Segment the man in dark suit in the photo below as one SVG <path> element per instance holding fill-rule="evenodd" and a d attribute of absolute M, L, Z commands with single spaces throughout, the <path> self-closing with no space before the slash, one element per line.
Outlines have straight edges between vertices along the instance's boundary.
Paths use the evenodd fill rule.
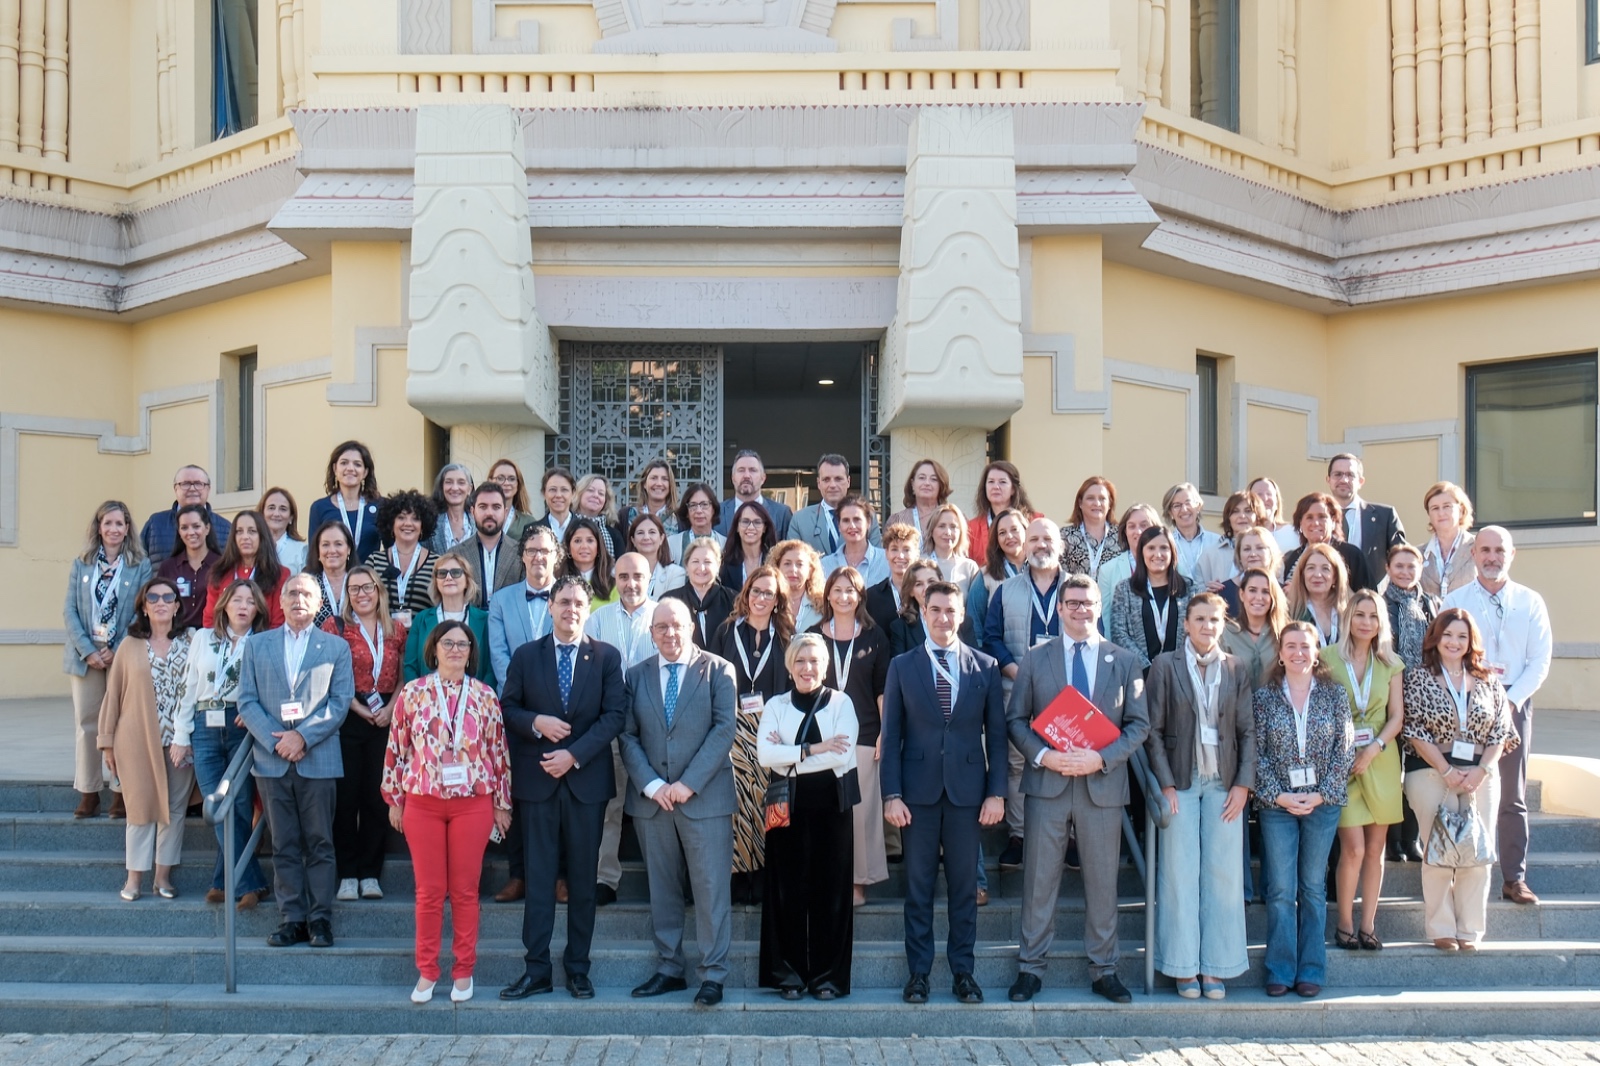
<path fill-rule="evenodd" d="M 551 594 L 551 633 L 521 646 L 512 654 L 501 698 L 511 757 L 512 787 L 523 835 L 527 882 L 523 926 L 525 973 L 499 994 L 505 1000 L 553 991 L 550 945 L 555 918 L 557 869 L 564 854 L 568 876 L 567 943 L 563 960 L 567 989 L 575 999 L 593 998 L 589 952 L 595 926 L 597 865 L 605 806 L 616 793 L 609 748 L 623 727 L 626 699 L 620 652 L 583 636 L 591 602 L 587 584 L 577 577 L 564 577 L 555 582 Z"/>
<path fill-rule="evenodd" d="M 504 490 L 494 482 L 486 481 L 475 489 L 471 499 L 476 536 L 455 549 L 466 558 L 480 589 L 477 606 L 488 611 L 493 593 L 523 580 L 523 566 L 518 544 L 505 535 L 504 525 L 507 506 Z"/>
<path fill-rule="evenodd" d="M 669 598 L 654 608 L 651 634 L 658 652 L 627 670 L 627 713 L 619 744 L 629 781 L 624 810 L 633 820 L 646 864 L 654 941 L 658 957 L 657 972 L 631 993 L 639 998 L 687 989 L 685 960 L 682 948 L 685 904 L 683 886 L 687 876 L 696 909 L 701 985 L 694 1001 L 697 1006 L 714 1006 L 722 1000 L 732 933 L 730 879 L 733 855 L 732 817 L 737 805 L 730 753 L 735 735 L 735 676 L 730 663 L 693 646 L 691 614 L 683 601 Z"/>
<path fill-rule="evenodd" d="M 1391 548 L 1405 541 L 1405 531 L 1398 515 L 1392 506 L 1367 502 L 1358 495 L 1365 481 L 1362 460 L 1353 454 L 1341 453 L 1330 460 L 1326 480 L 1331 494 L 1339 505 L 1343 521 L 1344 540 L 1361 552 L 1365 560 L 1369 584 L 1375 588 L 1387 572 L 1388 553 Z"/>
<path fill-rule="evenodd" d="M 747 449 L 738 452 L 732 465 L 731 478 L 735 490 L 734 495 L 722 502 L 718 523 L 714 528 L 725 537 L 732 539 L 734 535 L 731 526 L 735 513 L 744 502 L 758 502 L 767 512 L 773 523 L 777 540 L 787 539 L 792 513 L 784 502 L 763 496 L 760 491 L 766 480 L 764 465 L 758 453 Z"/>
<path fill-rule="evenodd" d="M 890 663 L 883 705 L 881 780 L 886 820 L 901 828 L 906 875 L 905 936 L 909 976 L 902 995 L 907 1003 L 927 1003 L 933 953 L 933 895 L 942 851 L 948 895 L 949 930 L 946 953 L 953 976 L 953 992 L 961 1003 L 982 1003 L 983 992 L 973 976 L 977 921 L 976 879 L 981 827 L 998 824 L 1003 817 L 1007 767 L 1005 722 L 999 672 L 993 658 L 961 644 L 957 637 L 964 609 L 963 595 L 955 584 L 937 581 L 926 589 L 923 617 L 927 632 L 925 645 L 898 656 Z"/>
<path fill-rule="evenodd" d="M 1086 575 L 1066 575 L 1061 581 L 1058 604 L 1063 633 L 1025 651 L 1012 687 L 1007 716 L 1010 740 L 1024 755 L 1025 836 L 1024 891 L 1018 977 L 1009 992 L 1011 1001 L 1027 1002 L 1040 990 L 1054 933 L 1061 876 L 1069 833 L 1074 830 L 1081 858 L 1086 911 L 1084 936 L 1094 991 L 1113 1002 L 1129 1003 L 1132 997 L 1117 976 L 1118 949 L 1116 915 L 1122 815 L 1129 798 L 1128 759 L 1146 740 L 1149 729 L 1141 666 L 1134 654 L 1099 637 L 1097 626 L 1100 606 L 1099 586 Z M 1032 729 L 1031 724 L 1069 684 L 1079 691 L 1122 732 L 1118 739 L 1103 749 L 1056 750 Z"/>

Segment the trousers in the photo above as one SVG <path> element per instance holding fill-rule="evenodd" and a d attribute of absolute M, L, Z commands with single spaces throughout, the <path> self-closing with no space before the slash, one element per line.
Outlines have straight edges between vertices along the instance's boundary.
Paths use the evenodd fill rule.
<path fill-rule="evenodd" d="M 493 825 L 492 797 L 486 795 L 448 799 L 409 794 L 402 809 L 402 826 L 412 857 L 416 883 L 415 918 L 415 957 L 419 975 L 425 980 L 438 980 L 440 975 L 439 955 L 444 901 L 449 898 L 452 916 L 452 978 L 471 978 L 475 968 L 480 919 L 478 892 L 483 857 Z"/>

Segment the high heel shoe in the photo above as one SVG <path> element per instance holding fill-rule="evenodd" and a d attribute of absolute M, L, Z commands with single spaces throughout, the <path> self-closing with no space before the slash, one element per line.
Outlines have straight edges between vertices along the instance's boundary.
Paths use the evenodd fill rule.
<path fill-rule="evenodd" d="M 1361 949 L 1367 951 L 1382 951 L 1385 945 L 1376 937 L 1375 932 L 1368 932 L 1362 931 L 1358 933 L 1357 938 Z"/>
<path fill-rule="evenodd" d="M 411 1001 L 415 1004 L 426 1004 L 433 998 L 436 982 L 430 982 L 425 979 L 420 979 L 410 994 Z"/>
<path fill-rule="evenodd" d="M 1355 932 L 1347 932 L 1336 927 L 1334 940 L 1337 947 L 1346 950 L 1359 950 L 1361 945 Z"/>

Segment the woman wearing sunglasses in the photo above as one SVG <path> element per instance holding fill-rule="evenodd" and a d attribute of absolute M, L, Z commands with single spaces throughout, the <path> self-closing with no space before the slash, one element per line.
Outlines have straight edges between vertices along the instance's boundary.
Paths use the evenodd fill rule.
<path fill-rule="evenodd" d="M 403 679 L 408 683 L 434 671 L 424 663 L 424 647 L 435 627 L 446 621 L 463 621 L 473 634 L 480 649 L 488 648 L 488 613 L 475 605 L 479 589 L 467 560 L 457 549 L 436 556 L 430 587 L 430 596 L 435 606 L 416 614 L 407 634 L 403 664 Z M 492 687 L 495 682 L 490 656 L 478 655 L 473 676 Z"/>

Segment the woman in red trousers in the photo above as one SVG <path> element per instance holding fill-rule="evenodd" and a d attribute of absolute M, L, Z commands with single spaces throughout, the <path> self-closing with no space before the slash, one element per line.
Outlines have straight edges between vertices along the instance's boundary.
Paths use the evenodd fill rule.
<path fill-rule="evenodd" d="M 463 1002 L 472 998 L 479 922 L 478 886 L 484 852 L 493 827 L 504 833 L 510 824 L 511 800 L 509 761 L 499 702 L 492 689 L 472 676 L 482 653 L 469 627 L 459 621 L 445 621 L 432 631 L 424 648 L 424 661 L 433 672 L 405 685 L 395 703 L 381 787 L 392 825 L 406 834 L 416 878 L 416 961 L 420 978 L 410 997 L 414 1003 L 429 1003 L 440 974 L 438 955 L 444 898 L 451 898 L 453 931 L 452 1001 Z"/>

